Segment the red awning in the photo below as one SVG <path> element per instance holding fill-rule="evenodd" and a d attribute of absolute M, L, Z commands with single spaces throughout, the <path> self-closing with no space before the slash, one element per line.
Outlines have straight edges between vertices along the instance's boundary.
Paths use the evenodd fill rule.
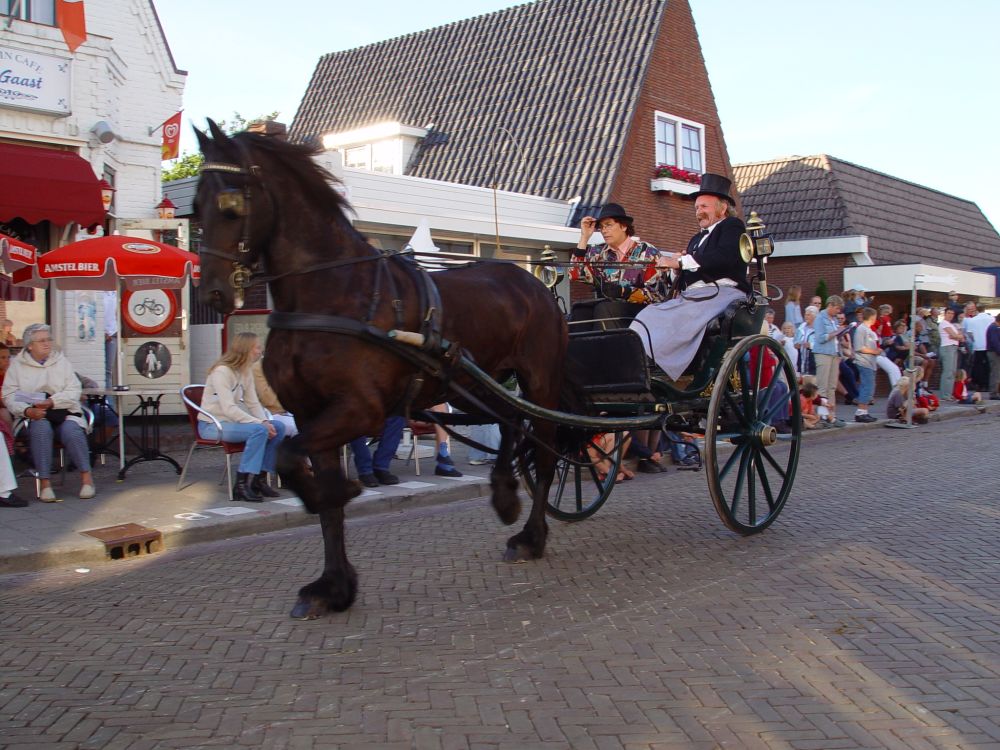
<path fill-rule="evenodd" d="M 7 221 L 19 217 L 32 224 L 47 220 L 61 226 L 74 222 L 86 226 L 103 223 L 106 214 L 102 203 L 99 182 L 89 163 L 75 153 L 51 149 L 0 143 L 0 220 Z"/>

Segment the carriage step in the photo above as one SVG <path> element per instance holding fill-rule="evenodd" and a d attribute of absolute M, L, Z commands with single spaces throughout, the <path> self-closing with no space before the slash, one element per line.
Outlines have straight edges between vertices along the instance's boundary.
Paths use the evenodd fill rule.
<path fill-rule="evenodd" d="M 160 531 L 132 523 L 83 531 L 82 534 L 94 537 L 104 543 L 108 558 L 114 560 L 136 557 L 157 552 L 162 549 L 162 535 Z"/>

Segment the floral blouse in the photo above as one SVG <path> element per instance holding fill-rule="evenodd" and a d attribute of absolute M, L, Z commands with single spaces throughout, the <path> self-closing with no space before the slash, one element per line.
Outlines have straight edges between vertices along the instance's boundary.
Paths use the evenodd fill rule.
<path fill-rule="evenodd" d="M 658 288 L 655 261 L 660 252 L 651 244 L 641 241 L 636 242 L 621 261 L 613 248 L 606 244 L 589 247 L 584 256 L 573 255 L 570 270 L 570 279 L 593 285 L 599 296 L 636 303 L 649 303 L 662 301 L 663 297 Z M 645 268 L 602 267 L 600 263 L 614 263 L 618 262 L 649 263 Z"/>

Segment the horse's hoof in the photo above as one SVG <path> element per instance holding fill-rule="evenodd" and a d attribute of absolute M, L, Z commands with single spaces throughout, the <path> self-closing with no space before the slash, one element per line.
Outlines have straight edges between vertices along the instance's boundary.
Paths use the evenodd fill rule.
<path fill-rule="evenodd" d="M 298 620 L 313 620 L 318 618 L 324 614 L 324 609 L 314 599 L 304 598 L 300 598 L 295 605 L 290 614 L 290 618 Z"/>
<path fill-rule="evenodd" d="M 514 547 L 507 547 L 503 555 L 503 561 L 509 563 L 523 563 L 535 559 L 525 547 L 519 545 Z"/>

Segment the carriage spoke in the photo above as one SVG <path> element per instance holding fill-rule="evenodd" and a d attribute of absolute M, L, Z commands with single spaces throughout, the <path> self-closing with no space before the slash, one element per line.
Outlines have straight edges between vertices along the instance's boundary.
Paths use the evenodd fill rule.
<path fill-rule="evenodd" d="M 737 447 L 719 472 L 720 480 L 726 477 L 736 461 L 741 458 L 747 447 L 748 446 L 744 443 Z"/>
<path fill-rule="evenodd" d="M 784 481 L 787 477 L 786 472 L 776 461 L 766 449 L 761 450 L 761 454 L 771 465 Z"/>
<path fill-rule="evenodd" d="M 751 455 L 748 465 L 748 493 L 747 516 L 749 525 L 756 525 L 756 519 L 757 515 L 756 510 L 756 460 L 756 455 Z"/>
<path fill-rule="evenodd" d="M 757 469 L 768 507 L 768 513 L 773 512 L 775 505 L 774 498 L 767 475 L 765 467 L 759 455 L 754 459 L 757 463 Z"/>
<path fill-rule="evenodd" d="M 738 403 L 734 398 L 732 393 L 727 391 L 724 395 L 725 400 L 732 410 L 737 416 L 743 427 L 748 428 L 750 427 L 750 422 L 743 404 Z"/>
<path fill-rule="evenodd" d="M 740 458 L 736 481 L 732 494 L 730 505 L 730 511 L 733 516 L 736 515 L 738 504 L 743 491 L 743 486 L 747 473 L 749 458 L 749 451 L 744 451 Z"/>

